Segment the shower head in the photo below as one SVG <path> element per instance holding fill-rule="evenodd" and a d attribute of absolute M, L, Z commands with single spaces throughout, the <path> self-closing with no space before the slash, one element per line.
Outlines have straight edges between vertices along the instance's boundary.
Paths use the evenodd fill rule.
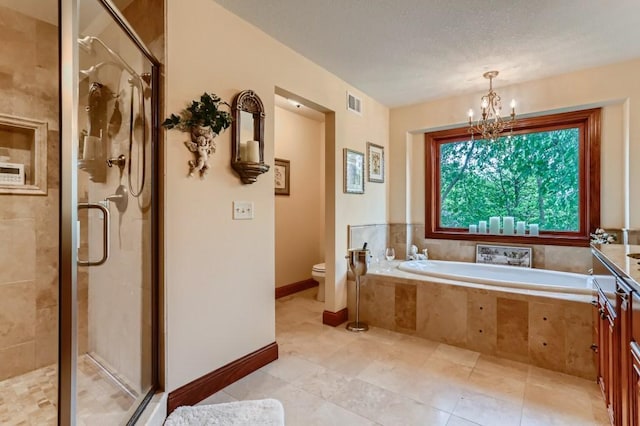
<path fill-rule="evenodd" d="M 93 54 L 92 37 L 90 36 L 86 36 L 86 37 L 78 39 L 78 43 L 81 48 L 86 52 L 89 54 Z"/>
<path fill-rule="evenodd" d="M 132 77 L 136 84 L 142 88 L 142 84 L 143 80 L 140 76 L 118 53 L 114 51 L 104 42 L 100 38 L 92 36 L 87 36 L 78 39 L 79 46 L 86 52 L 91 55 L 95 53 L 94 47 L 94 43 L 98 42 L 115 62 L 108 62 L 116 65 L 127 71 Z M 95 66 L 97 68 L 107 63 L 102 63 Z M 88 74 L 81 71 L 82 74 L 87 75 Z M 86 71 L 90 71 L 92 67 Z"/>

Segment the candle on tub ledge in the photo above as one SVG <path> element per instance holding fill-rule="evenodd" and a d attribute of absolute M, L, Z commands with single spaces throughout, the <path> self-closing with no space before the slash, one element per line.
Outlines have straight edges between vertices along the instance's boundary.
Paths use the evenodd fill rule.
<path fill-rule="evenodd" d="M 489 233 L 492 234 L 499 234 L 500 232 L 500 218 L 498 217 L 490 217 L 489 220 Z"/>
<path fill-rule="evenodd" d="M 473 224 L 470 224 L 469 227 L 469 233 L 473 234 L 477 233 L 477 225 Z"/>
<path fill-rule="evenodd" d="M 538 236 L 539 234 L 539 228 L 538 224 L 530 224 L 529 227 L 529 234 L 532 236 Z"/>
<path fill-rule="evenodd" d="M 523 221 L 517 221 L 516 226 L 516 234 L 521 235 L 525 235 L 525 222 Z"/>
<path fill-rule="evenodd" d="M 514 217 L 510 217 L 506 216 L 508 217 L 503 217 L 503 234 L 508 235 L 513 235 L 514 231 Z"/>
<path fill-rule="evenodd" d="M 479 221 L 479 225 L 478 229 L 479 233 L 484 234 L 488 233 L 487 232 L 487 221 Z"/>

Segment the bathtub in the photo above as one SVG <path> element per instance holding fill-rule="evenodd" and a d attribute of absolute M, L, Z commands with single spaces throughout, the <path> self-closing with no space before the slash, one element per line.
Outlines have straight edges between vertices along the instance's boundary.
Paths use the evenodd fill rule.
<path fill-rule="evenodd" d="M 593 294 L 592 278 L 588 275 L 565 272 L 497 265 L 437 260 L 420 260 L 416 261 L 406 261 L 399 264 L 397 269 L 409 273 L 450 280 L 512 288 L 580 294 Z"/>
<path fill-rule="evenodd" d="M 591 347 L 593 340 L 594 308 L 591 303 L 594 298 L 592 287 L 593 277 L 589 275 L 517 267 L 447 261 L 428 260 L 422 261 L 392 262 L 395 267 L 373 270 L 365 276 L 365 285 L 361 286 L 361 300 L 359 318 L 370 325 L 455 346 L 536 366 L 590 379 L 597 375 Z M 352 318 L 356 308 L 355 285 L 348 287 L 348 310 Z M 596 275 L 599 285 L 602 278 Z"/>

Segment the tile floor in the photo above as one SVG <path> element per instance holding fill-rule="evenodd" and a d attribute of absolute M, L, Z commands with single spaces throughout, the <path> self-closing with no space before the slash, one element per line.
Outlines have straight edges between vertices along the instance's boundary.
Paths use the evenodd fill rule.
<path fill-rule="evenodd" d="M 57 372 L 55 366 L 49 366 L 9 379 L 0 382 L 0 425 L 57 425 Z M 110 378 L 87 355 L 81 355 L 78 360 L 78 414 L 77 425 L 82 426 L 110 426 L 122 423 L 122 419 L 135 401 L 134 397 L 119 386 Z"/>
<path fill-rule="evenodd" d="M 280 400 L 284 405 L 287 426 L 334 425 L 435 425 L 461 426 L 476 425 L 520 425 L 524 426 L 545 425 L 608 425 L 608 417 L 597 385 L 587 380 L 422 339 L 377 328 L 358 334 L 347 332 L 343 326 L 335 328 L 320 324 L 323 304 L 314 300 L 315 288 L 276 301 L 276 335 L 280 353 L 279 359 L 204 400 L 201 404 L 270 397 Z"/>

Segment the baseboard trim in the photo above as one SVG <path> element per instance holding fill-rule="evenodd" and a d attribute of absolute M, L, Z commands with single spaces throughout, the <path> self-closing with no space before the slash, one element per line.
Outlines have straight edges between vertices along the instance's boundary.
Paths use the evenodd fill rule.
<path fill-rule="evenodd" d="M 319 285 L 319 283 L 311 278 L 304 280 L 283 286 L 275 288 L 275 298 L 277 299 L 283 297 L 305 290 L 315 287 Z"/>
<path fill-rule="evenodd" d="M 276 341 L 270 344 L 228 364 L 176 389 L 169 393 L 167 404 L 167 415 L 174 411 L 177 407 L 185 405 L 193 405 L 269 363 L 278 359 L 278 347 Z"/>
<path fill-rule="evenodd" d="M 323 316 L 322 318 L 323 324 L 329 325 L 335 327 L 340 325 L 348 320 L 348 310 L 346 307 L 341 310 L 337 311 L 338 312 L 323 311 Z"/>

